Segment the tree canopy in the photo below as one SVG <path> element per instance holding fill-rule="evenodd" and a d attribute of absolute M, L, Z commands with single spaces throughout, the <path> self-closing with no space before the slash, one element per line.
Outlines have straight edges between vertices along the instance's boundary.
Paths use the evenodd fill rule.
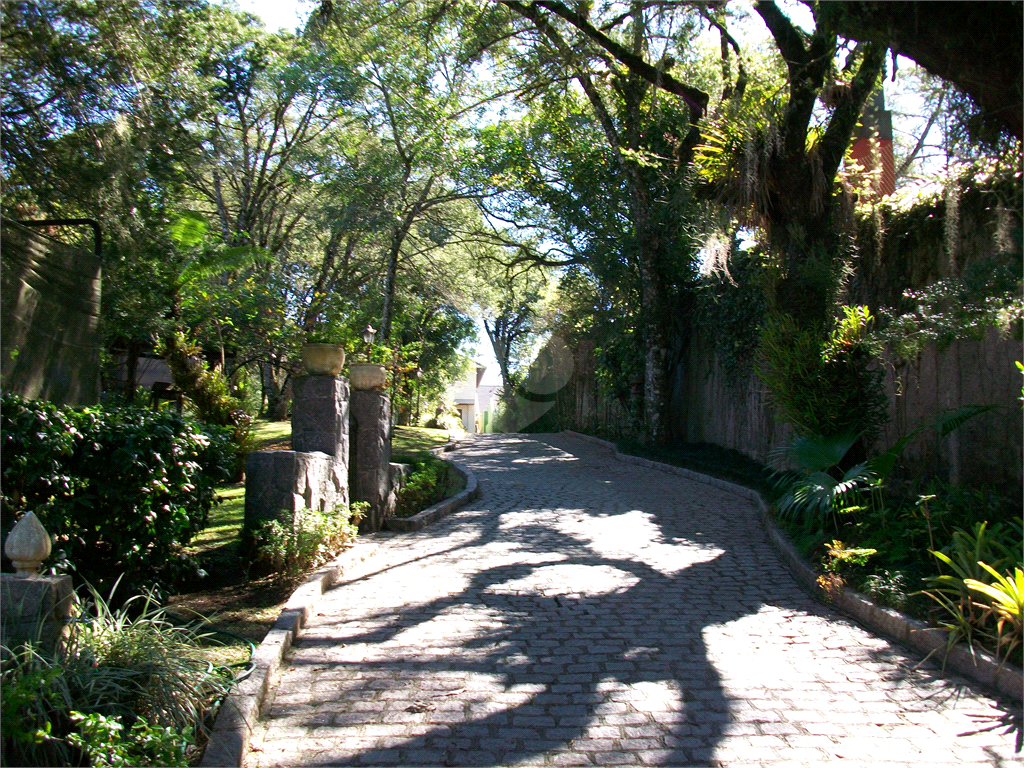
<path fill-rule="evenodd" d="M 947 161 L 1020 160 L 1020 4 L 805 2 L 809 20 L 798 24 L 794 8 L 760 0 L 749 14 L 731 2 L 562 3 L 555 0 L 464 1 L 322 0 L 298 32 L 269 32 L 251 15 L 207 1 L 5 0 L 2 46 L 2 208 L 13 219 L 84 216 L 99 219 L 108 235 L 103 330 L 109 365 L 142 353 L 165 354 L 183 371 L 206 372 L 242 408 L 283 416 L 303 341 L 332 339 L 356 349 L 364 325 L 377 326 L 395 379 L 396 410 L 407 418 L 417 393 L 438 400 L 483 326 L 509 396 L 524 380 L 533 342 L 549 333 L 593 342 L 604 382 L 653 441 L 670 440 L 669 390 L 681 353 L 709 310 L 705 290 L 709 274 L 758 282 L 761 327 L 774 344 L 823 344 L 841 321 L 843 277 L 856 250 L 849 233 L 857 194 L 848 172 L 850 145 L 864 106 L 900 54 L 928 70 L 916 77 L 930 118 L 899 149 L 901 178 L 921 165 L 921 148 L 941 129 Z M 741 236 L 756 241 L 757 259 L 737 256 Z M 133 397 L 134 373 L 129 370 L 124 396 Z M 851 377 L 860 359 L 841 362 Z M 740 347 L 758 345 L 752 331 Z"/>

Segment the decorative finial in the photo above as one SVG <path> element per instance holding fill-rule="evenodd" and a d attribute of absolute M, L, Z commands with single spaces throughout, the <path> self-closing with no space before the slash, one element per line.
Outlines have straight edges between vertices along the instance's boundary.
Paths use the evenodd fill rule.
<path fill-rule="evenodd" d="M 38 575 L 42 562 L 50 555 L 52 546 L 50 536 L 32 511 L 27 511 L 9 533 L 4 546 L 4 552 L 14 565 L 18 575 L 27 576 Z"/>

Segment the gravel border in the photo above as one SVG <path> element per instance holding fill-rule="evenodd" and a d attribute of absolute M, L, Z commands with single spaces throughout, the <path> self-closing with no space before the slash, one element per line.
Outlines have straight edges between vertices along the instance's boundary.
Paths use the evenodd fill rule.
<path fill-rule="evenodd" d="M 817 584 L 817 574 L 798 552 L 785 534 L 770 517 L 767 504 L 756 490 L 686 469 L 619 452 L 614 443 L 567 429 L 561 433 L 611 449 L 617 460 L 666 472 L 726 490 L 749 500 L 758 508 L 762 524 L 769 538 L 800 584 L 818 600 L 847 615 L 874 631 L 929 656 L 944 654 L 948 637 L 943 629 L 931 627 L 896 610 L 879 606 L 863 595 L 851 589 L 845 589 L 832 600 L 826 600 Z M 985 651 L 978 649 L 973 654 L 960 644 L 950 649 L 942 664 L 943 670 L 950 669 L 986 687 L 1019 701 L 1024 700 L 1024 674 L 1010 664 L 1001 664 Z"/>
<path fill-rule="evenodd" d="M 358 538 L 355 544 L 332 561 L 311 574 L 293 593 L 279 615 L 273 627 L 260 644 L 252 658 L 254 669 L 246 679 L 232 686 L 220 707 L 207 745 L 199 765 L 205 768 L 222 767 L 240 768 L 249 750 L 252 731 L 259 719 L 269 691 L 277 681 L 284 656 L 298 637 L 324 592 L 339 583 L 352 567 L 372 557 L 389 534 L 370 534 Z"/>

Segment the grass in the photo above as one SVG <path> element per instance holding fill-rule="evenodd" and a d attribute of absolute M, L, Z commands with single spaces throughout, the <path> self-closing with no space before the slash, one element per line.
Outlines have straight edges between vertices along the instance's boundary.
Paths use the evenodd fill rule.
<path fill-rule="evenodd" d="M 208 575 L 200 581 L 187 586 L 183 592 L 170 598 L 167 608 L 180 618 L 194 618 L 197 614 L 207 619 L 213 628 L 256 643 L 260 642 L 272 626 L 293 588 L 293 582 L 269 578 L 247 579 L 239 553 L 240 534 L 244 517 L 244 484 L 222 486 L 218 494 L 221 503 L 211 511 L 208 525 L 192 542 L 188 552 L 198 559 Z"/>
<path fill-rule="evenodd" d="M 447 430 L 408 426 L 394 426 L 392 452 L 396 454 L 408 454 L 428 450 L 448 443 L 449 437 Z M 253 423 L 254 450 L 290 450 L 291 426 L 290 421 L 269 421 L 261 419 Z"/>
<path fill-rule="evenodd" d="M 255 579 L 247 579 L 239 552 L 241 531 L 244 518 L 245 484 L 223 485 L 217 494 L 221 502 L 211 510 L 208 525 L 191 542 L 189 553 L 198 558 L 208 575 L 200 581 L 187 585 L 182 593 L 169 599 L 167 607 L 178 618 L 193 618 L 198 615 L 208 619 L 213 628 L 259 644 L 270 629 L 299 579 L 283 579 L 271 576 Z M 446 430 L 396 426 L 393 441 L 394 454 L 415 454 L 444 444 L 449 440 Z M 291 421 L 269 421 L 260 419 L 253 424 L 254 450 L 290 450 Z M 225 659 L 218 663 L 230 663 L 239 651 L 225 649 Z M 461 486 L 453 490 L 450 484 L 448 496 L 460 490 L 466 482 L 454 472 Z M 248 653 L 248 647 L 242 643 L 241 647 Z"/>
<path fill-rule="evenodd" d="M 291 421 L 269 421 L 262 418 L 253 422 L 252 435 L 254 443 L 253 451 L 268 450 L 290 450 L 291 426 Z"/>
<path fill-rule="evenodd" d="M 395 426 L 392 444 L 392 453 L 397 454 L 408 454 L 442 446 L 448 442 L 449 436 L 447 430 L 422 427 L 402 426 Z"/>

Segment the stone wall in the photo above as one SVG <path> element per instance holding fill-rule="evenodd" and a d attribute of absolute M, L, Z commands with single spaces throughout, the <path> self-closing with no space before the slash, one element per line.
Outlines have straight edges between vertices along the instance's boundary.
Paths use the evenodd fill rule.
<path fill-rule="evenodd" d="M 1023 359 L 1020 339 L 1002 337 L 994 329 L 982 340 L 958 341 L 941 349 L 932 343 L 916 360 L 886 367 L 884 383 L 889 402 L 890 421 L 883 428 L 877 449 L 884 450 L 913 428 L 947 409 L 970 405 L 994 405 L 996 410 L 973 419 L 944 439 L 929 430 L 907 446 L 902 458 L 908 474 L 938 476 L 949 481 L 995 484 L 1019 498 L 1022 481 L 1022 458 L 1021 377 L 1013 361 Z M 882 232 L 875 230 L 876 220 L 865 220 L 858 241 L 860 256 L 849 279 L 850 303 L 867 303 L 876 314 L 880 306 L 896 307 L 901 312 L 914 308 L 903 296 L 904 290 L 919 289 L 985 261 L 1015 264 L 1019 272 L 1021 227 L 1020 212 L 1009 212 L 992 189 L 968 188 L 960 198 L 958 225 L 952 237 L 944 225 L 944 204 L 940 201 L 881 218 Z M 715 340 L 697 331 L 689 340 L 672 372 L 671 404 L 673 433 L 678 441 L 714 443 L 766 461 L 772 449 L 786 444 L 791 435 L 789 427 L 775 418 L 766 388 L 747 365 L 731 377 L 715 353 Z M 614 397 L 602 392 L 594 373 L 593 344 L 585 342 L 574 349 L 575 372 L 559 396 L 547 429 L 568 428 L 614 438 L 639 434 L 627 412 Z"/>
<path fill-rule="evenodd" d="M 60 404 L 85 405 L 97 403 L 100 391 L 100 336 L 99 332 L 102 268 L 100 257 L 86 250 L 67 246 L 4 218 L 0 238 L 0 371 L 4 390 L 32 399 L 43 399 Z"/>

